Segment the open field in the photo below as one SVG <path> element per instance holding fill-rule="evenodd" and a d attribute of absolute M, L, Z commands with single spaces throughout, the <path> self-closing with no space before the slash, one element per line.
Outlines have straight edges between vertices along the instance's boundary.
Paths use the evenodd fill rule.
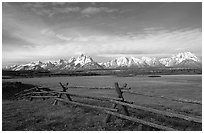
<path fill-rule="evenodd" d="M 59 82 L 65 83 L 70 82 L 69 86 L 74 86 L 107 87 L 114 87 L 114 82 L 119 82 L 120 85 L 127 83 L 131 90 L 144 93 L 160 95 L 177 98 L 182 98 L 202 101 L 202 81 L 201 83 L 202 76 L 196 75 L 187 76 L 181 75 L 173 76 L 175 75 L 168 76 L 157 77 L 140 76 L 134 77 L 125 77 L 103 76 L 72 77 L 55 77 L 47 78 L 49 77 L 37 78 L 11 79 L 7 79 L 2 81 L 18 81 L 24 83 L 50 87 L 54 89 L 61 89 Z M 46 104 L 46 102 L 52 102 L 50 101 L 38 101 L 23 101 L 22 103 L 18 101 L 12 102 L 3 102 L 3 119 L 16 119 L 18 122 L 19 116 L 10 116 L 10 114 L 6 113 L 8 110 L 12 111 L 11 107 L 19 110 L 19 112 L 15 115 L 22 114 L 22 116 L 24 111 L 28 115 L 33 115 L 33 120 L 29 120 L 32 122 L 38 118 L 41 124 L 38 125 L 34 124 L 37 127 L 30 126 L 28 125 L 24 127 L 18 130 L 61 130 L 60 128 L 63 130 L 134 130 L 135 124 L 131 122 L 127 125 L 127 121 L 116 120 L 116 122 L 107 124 L 109 125 L 104 125 L 96 119 L 101 121 L 104 118 L 105 114 L 96 112 L 92 110 L 87 111 L 88 115 L 82 116 L 87 109 L 83 109 L 79 107 L 75 108 L 77 107 L 67 109 L 63 106 L 54 106 L 54 107 L 50 104 Z M 147 97 L 143 96 L 139 96 L 128 94 L 124 94 L 126 100 L 134 101 L 136 105 L 137 104 L 144 106 L 151 107 L 156 109 L 163 110 L 196 117 L 201 117 L 202 113 L 202 106 L 184 103 L 175 102 L 158 98 Z M 81 89 L 71 88 L 67 91 L 74 93 L 85 95 L 98 96 L 115 96 L 115 90 L 111 89 Z M 52 115 L 58 115 L 56 119 L 58 124 L 55 125 L 56 129 L 51 129 L 52 124 L 50 122 L 52 123 L 46 114 L 52 113 Z M 73 125 L 66 125 L 70 123 L 68 119 L 72 116 L 71 120 L 75 121 L 79 124 L 78 128 Z M 137 111 L 137 115 L 144 116 L 149 116 L 151 115 L 141 111 Z M 82 110 L 78 115 L 78 117 L 73 115 L 76 110 Z M 87 118 L 88 122 L 83 124 L 79 120 Z M 200 130 L 199 126 L 195 125 L 194 129 L 190 128 L 188 130 Z M 32 117 L 25 117 L 27 116 L 21 118 L 25 120 L 19 120 L 24 122 Z M 66 112 L 71 109 L 75 111 Z M 64 129 L 60 126 L 65 125 Z M 42 126 L 43 124 L 51 126 Z M 15 114 L 14 112 L 10 112 L 11 114 Z M 5 129 L 9 130 L 9 126 Z M 179 124 L 184 123 L 182 122 L 178 122 Z M 4 123 L 5 126 L 9 123 Z M 15 131 L 15 128 L 10 129 Z M 38 109 L 44 107 L 42 110 Z M 93 126 L 89 128 L 90 124 Z M 176 124 L 176 121 L 172 122 Z M 48 111 L 54 109 L 50 112 Z M 62 118 L 65 116 L 67 118 Z M 93 112 L 94 116 L 92 114 Z"/>
<path fill-rule="evenodd" d="M 165 96 L 179 98 L 189 99 L 202 101 L 202 76 L 200 75 L 163 75 L 160 77 L 154 77 L 154 78 L 146 76 L 126 77 L 104 76 L 95 76 L 73 77 L 51 77 L 33 78 L 11 79 L 7 79 L 4 81 L 18 81 L 23 83 L 49 87 L 55 89 L 61 89 L 59 82 L 65 83 L 69 82 L 69 86 L 78 86 L 101 87 L 114 87 L 114 82 L 119 82 L 120 86 L 127 82 L 128 86 L 132 88 L 131 90 L 144 93 L 148 93 L 153 94 Z M 146 104 L 150 106 L 164 106 L 169 108 L 173 108 L 181 110 L 187 110 L 197 114 L 201 115 L 201 106 L 196 105 L 186 104 L 164 100 L 157 98 L 150 98 L 142 96 L 135 96 L 128 94 L 124 97 L 133 100 L 137 103 L 142 104 Z M 115 90 L 101 89 L 100 90 L 94 89 L 80 89 L 70 88 L 69 91 L 74 93 L 78 93 L 88 95 L 94 95 L 115 96 Z"/>

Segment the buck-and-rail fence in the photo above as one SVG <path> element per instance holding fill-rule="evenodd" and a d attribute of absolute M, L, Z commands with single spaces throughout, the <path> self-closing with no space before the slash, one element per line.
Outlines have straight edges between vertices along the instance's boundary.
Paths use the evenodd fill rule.
<path fill-rule="evenodd" d="M 123 96 L 123 93 L 128 93 L 134 95 L 140 95 L 148 97 L 155 97 L 178 102 L 183 103 L 196 104 L 202 106 L 202 102 L 200 101 L 187 99 L 177 98 L 173 98 L 169 97 L 150 94 L 133 91 L 129 87 L 128 89 L 127 84 L 123 84 L 125 85 L 121 87 L 120 88 L 118 82 L 115 82 L 115 87 L 97 87 L 75 86 L 68 86 L 68 83 L 64 85 L 60 82 L 60 86 L 62 87 L 62 91 L 52 89 L 45 87 L 36 87 L 29 89 L 24 90 L 16 94 L 15 95 L 17 99 L 28 98 L 31 100 L 41 98 L 45 100 L 47 98 L 54 98 L 53 106 L 54 105 L 58 104 L 58 102 L 63 102 L 69 104 L 91 108 L 99 110 L 104 112 L 107 114 L 104 120 L 105 124 L 109 122 L 112 115 L 120 118 L 129 120 L 138 123 L 138 130 L 142 130 L 142 126 L 144 125 L 161 130 L 171 131 L 175 131 L 176 129 L 164 125 L 160 125 L 152 122 L 147 121 L 131 116 L 128 110 L 128 107 L 131 108 L 144 111 L 150 112 L 155 114 L 184 120 L 200 124 L 202 124 L 202 118 L 194 117 L 176 113 L 165 111 L 139 105 L 134 104 L 134 102 L 125 100 Z M 78 94 L 74 94 L 67 91 L 71 88 L 81 88 L 86 89 L 84 88 L 95 89 L 115 89 L 115 91 L 117 95 L 117 97 L 100 96 L 87 96 Z M 74 100 L 73 99 L 72 97 L 84 98 L 88 99 L 104 101 L 105 102 L 112 103 L 112 107 L 106 107 L 98 105 L 94 105 Z M 115 107 L 120 106 L 121 110 L 120 111 L 124 113 L 119 113 L 119 109 Z M 65 97 L 62 96 L 64 95 Z"/>

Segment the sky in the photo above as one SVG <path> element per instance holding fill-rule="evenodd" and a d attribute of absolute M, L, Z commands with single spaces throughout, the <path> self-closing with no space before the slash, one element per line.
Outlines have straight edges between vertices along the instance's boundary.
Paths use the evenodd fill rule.
<path fill-rule="evenodd" d="M 114 2 L 110 3 L 96 2 L 67 3 L 63 2 L 47 3 L 36 2 L 32 3 L 8 3 L 4 2 L 2 5 L 2 62 L 3 66 L 26 63 L 39 60 L 44 61 L 50 60 L 67 59 L 71 57 L 77 57 L 82 53 L 92 57 L 95 61 L 102 62 L 107 61 L 120 56 L 130 56 L 139 57 L 143 56 L 152 57 L 165 57 L 182 52 L 189 51 L 193 53 L 197 56 L 202 56 L 202 2 L 180 3 L 169 3 L 165 2 L 161 3 L 155 2 L 152 3 L 148 2 Z"/>

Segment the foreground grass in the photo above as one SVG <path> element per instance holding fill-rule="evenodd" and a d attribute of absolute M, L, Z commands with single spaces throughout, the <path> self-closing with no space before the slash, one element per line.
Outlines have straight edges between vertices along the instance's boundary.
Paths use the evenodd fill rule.
<path fill-rule="evenodd" d="M 2 106 L 3 110 L 2 119 L 2 123 L 3 131 L 24 131 L 29 130 L 27 131 L 48 130 L 62 131 L 64 130 L 75 131 L 79 130 L 83 131 L 87 130 L 91 131 L 92 130 L 137 130 L 135 123 L 133 123 L 119 119 L 112 121 L 105 125 L 103 122 L 105 115 L 104 113 L 94 110 L 75 106 L 63 105 L 62 104 L 54 106 L 50 104 L 54 101 L 46 100 L 45 101 L 39 100 L 32 101 L 22 100 L 18 101 L 4 101 Z"/>
<path fill-rule="evenodd" d="M 31 101 L 25 100 L 21 100 L 17 101 L 4 101 L 2 105 L 2 126 L 3 131 L 40 131 L 44 130 L 51 131 L 51 130 L 58 131 L 93 131 L 107 130 L 111 131 L 112 130 L 116 131 L 121 130 L 129 130 L 127 131 L 137 130 L 138 124 L 127 120 L 123 120 L 115 117 L 111 117 L 111 121 L 107 124 L 103 123 L 103 121 L 106 115 L 105 113 L 92 109 L 69 105 L 64 105 L 61 103 L 58 105 L 52 105 L 53 100 L 35 100 Z M 159 116 L 151 113 L 138 110 L 137 111 L 129 109 L 129 112 L 134 116 L 141 119 L 168 126 L 174 128 L 178 130 L 201 130 L 201 125 L 199 124 L 193 123 L 178 119 Z M 142 130 L 156 130 L 149 127 L 144 126 Z"/>

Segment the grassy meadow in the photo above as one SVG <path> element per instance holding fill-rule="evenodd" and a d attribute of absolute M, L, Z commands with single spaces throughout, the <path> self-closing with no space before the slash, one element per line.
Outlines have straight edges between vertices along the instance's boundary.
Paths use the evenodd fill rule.
<path fill-rule="evenodd" d="M 123 120 L 113 117 L 110 123 L 104 125 L 103 120 L 105 116 L 105 113 L 96 110 L 74 106 L 61 104 L 56 106 L 52 106 L 53 100 L 39 100 L 29 101 L 25 100 L 15 101 L 10 101 L 12 100 L 7 98 L 3 99 L 2 105 L 3 113 L 3 130 L 137 130 L 137 124 L 129 121 Z M 145 76 L 127 77 L 103 76 L 63 77 L 53 77 L 10 79 L 3 80 L 3 82 L 21 82 L 25 84 L 31 84 L 33 85 L 49 87 L 56 90 L 61 89 L 59 82 L 65 83 L 69 82 L 69 86 L 79 86 L 102 87 L 114 87 L 114 82 L 119 82 L 120 87 L 126 82 L 131 89 L 131 90 L 138 92 L 166 96 L 174 98 L 180 98 L 196 100 L 202 101 L 202 76 L 198 75 L 163 75 L 160 77 L 151 77 Z M 137 104 L 161 110 L 183 114 L 200 118 L 202 115 L 202 106 L 193 104 L 181 103 L 173 101 L 162 99 L 129 94 L 124 93 L 125 100 L 134 101 L 134 104 Z M 179 130 L 201 130 L 201 126 L 194 123 L 164 117 L 160 117 L 154 114 L 153 114 L 139 110 L 133 110 L 129 109 L 130 112 L 137 117 L 151 121 L 161 121 L 157 124 L 166 124 Z M 83 95 L 100 96 L 116 96 L 115 89 L 89 89 L 69 88 L 69 92 Z M 95 103 L 91 100 L 86 102 L 108 106 L 112 106 L 99 102 Z M 8 88 L 13 88 L 7 85 L 5 92 L 7 92 Z M 150 130 L 148 127 L 143 130 Z M 3 88 L 5 89 L 5 84 Z"/>

